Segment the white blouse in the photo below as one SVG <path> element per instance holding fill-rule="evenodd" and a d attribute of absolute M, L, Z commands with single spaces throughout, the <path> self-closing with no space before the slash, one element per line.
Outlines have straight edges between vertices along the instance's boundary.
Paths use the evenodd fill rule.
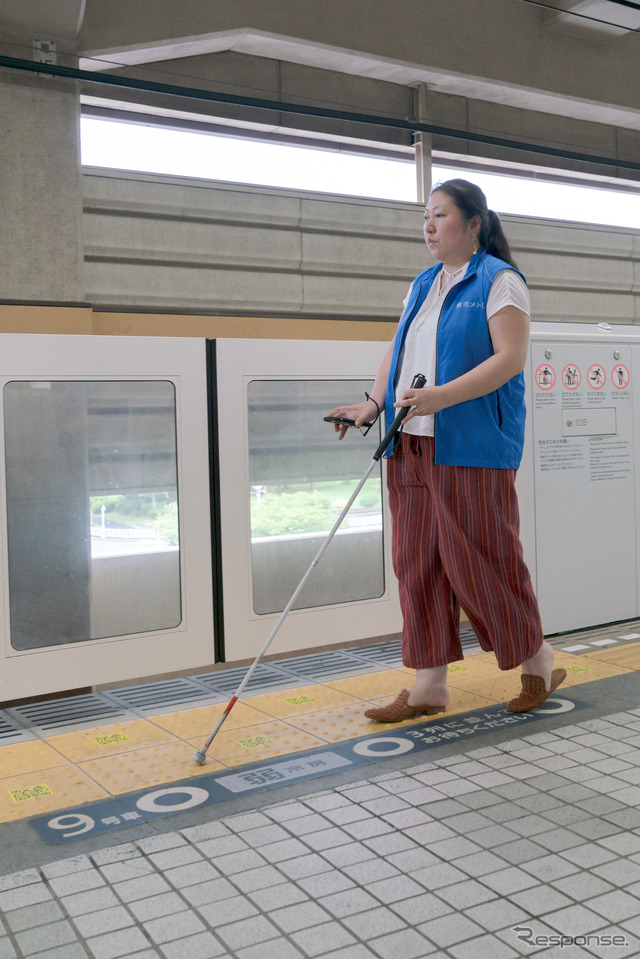
<path fill-rule="evenodd" d="M 447 280 L 447 274 L 442 274 L 446 284 L 440 290 L 440 274 L 435 281 L 412 323 L 406 337 L 403 362 L 396 390 L 396 399 L 401 398 L 409 388 L 416 373 L 423 373 L 427 380 L 427 385 L 434 385 L 436 373 L 436 336 L 439 317 L 446 294 L 464 277 L 468 264 L 465 264 L 452 280 Z M 487 303 L 487 320 L 505 306 L 511 305 L 530 316 L 530 301 L 527 286 L 516 272 L 504 269 L 497 274 L 491 287 Z M 417 435 L 434 436 L 435 418 L 433 414 L 413 417 L 403 428 L 405 432 Z M 411 287 L 404 301 L 405 309 L 411 292 Z"/>

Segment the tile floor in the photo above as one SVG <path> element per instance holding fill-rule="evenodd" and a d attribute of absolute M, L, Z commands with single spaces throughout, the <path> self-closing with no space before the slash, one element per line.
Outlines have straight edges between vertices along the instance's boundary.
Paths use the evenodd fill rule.
<path fill-rule="evenodd" d="M 35 865 L 16 870 L 3 854 L 0 881 L 0 959 L 332 959 L 504 959 L 532 955 L 567 959 L 640 957 L 640 696 L 632 671 L 580 687 L 581 700 L 587 690 L 594 709 L 552 716 L 531 728 L 503 729 L 480 740 L 435 748 L 428 756 L 397 757 L 354 772 L 252 797 L 250 802 L 203 810 L 199 821 L 188 814 L 121 831 L 91 846 L 77 841 L 38 860 L 38 837 L 32 837 Z M 618 641 L 618 656 L 630 657 L 633 640 Z"/>

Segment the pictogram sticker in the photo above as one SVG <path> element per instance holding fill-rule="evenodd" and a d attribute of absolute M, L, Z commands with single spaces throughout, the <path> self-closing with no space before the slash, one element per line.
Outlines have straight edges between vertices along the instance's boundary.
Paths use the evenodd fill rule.
<path fill-rule="evenodd" d="M 604 387 L 606 380 L 606 374 L 602 365 L 598 364 L 593 364 L 589 369 L 587 373 L 587 382 L 590 387 L 595 390 L 599 390 Z"/>
<path fill-rule="evenodd" d="M 571 391 L 579 388 L 581 381 L 581 370 L 574 364 L 567 364 L 562 371 L 562 383 L 564 388 Z"/>
<path fill-rule="evenodd" d="M 92 738 L 92 741 L 101 746 L 111 745 L 118 742 L 130 741 L 131 737 L 121 733 L 115 733 L 108 735 L 104 735 Z"/>
<path fill-rule="evenodd" d="M 52 796 L 53 792 L 46 783 L 41 783 L 33 786 L 10 790 L 10 795 L 14 802 L 21 802 L 33 799 L 39 799 L 48 796 Z"/>
<path fill-rule="evenodd" d="M 630 381 L 630 373 L 628 368 L 623 364 L 618 364 L 613 368 L 611 376 L 613 385 L 616 389 L 621 390 L 628 388 Z"/>
<path fill-rule="evenodd" d="M 543 364 L 536 369 L 535 378 L 536 384 L 539 390 L 548 391 L 554 388 L 556 379 L 555 370 L 547 364 Z"/>
<path fill-rule="evenodd" d="M 237 741 L 236 742 L 246 748 L 255 748 L 261 746 L 273 744 L 277 740 L 261 735 L 250 737 Z"/>

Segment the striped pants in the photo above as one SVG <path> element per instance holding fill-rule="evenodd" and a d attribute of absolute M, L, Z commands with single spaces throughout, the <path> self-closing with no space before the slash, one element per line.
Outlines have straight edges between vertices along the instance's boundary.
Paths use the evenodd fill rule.
<path fill-rule="evenodd" d="M 484 651 L 494 651 L 500 670 L 512 669 L 537 653 L 543 640 L 539 611 L 519 537 L 519 517 L 514 470 L 437 465 L 433 464 L 434 438 L 403 434 L 395 454 L 387 462 L 387 477 L 393 525 L 392 553 L 404 623 L 402 649 L 404 666 L 417 669 L 441 666 L 464 658 L 459 638 L 460 607 L 465 611 Z"/>

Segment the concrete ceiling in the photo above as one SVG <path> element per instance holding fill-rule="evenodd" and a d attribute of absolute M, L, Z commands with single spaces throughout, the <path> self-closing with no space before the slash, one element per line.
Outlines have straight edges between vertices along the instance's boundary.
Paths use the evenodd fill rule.
<path fill-rule="evenodd" d="M 548 15 L 543 22 L 547 29 L 573 36 L 607 42 L 618 38 L 632 30 L 640 30 L 640 3 L 635 10 L 631 3 L 623 5 L 612 0 L 566 0 L 557 4 L 560 12 Z"/>
<path fill-rule="evenodd" d="M 33 39 L 61 41 L 73 41 L 79 36 L 84 16 L 86 0 L 0 0 L 0 23 L 3 29 L 3 34 L 16 35 L 30 35 Z"/>
<path fill-rule="evenodd" d="M 174 59 L 212 54 L 228 51 L 307 65 L 323 69 L 382 80 L 407 86 L 426 83 L 433 91 L 535 111 L 640 130 L 640 112 L 613 104 L 595 103 L 587 98 L 579 98 L 471 75 L 433 68 L 422 64 L 390 59 L 357 51 L 251 29 L 241 29 L 191 36 L 171 38 L 158 42 L 82 52 L 80 62 L 82 69 L 95 71 L 154 63 Z"/>
<path fill-rule="evenodd" d="M 402 85 L 426 84 L 437 92 L 519 108 L 640 130 L 640 109 L 628 107 L 506 81 L 439 68 L 426 64 L 393 59 L 345 46 L 337 46 L 263 30 L 244 28 L 181 36 L 167 36 L 152 42 L 140 42 L 99 49 L 76 50 L 87 0 L 0 0 L 0 19 L 3 35 L 20 34 L 24 37 L 52 39 L 65 42 L 67 51 L 77 50 L 81 68 L 98 72 L 112 68 L 153 64 L 173 59 L 209 55 L 228 51 L 305 65 L 341 73 L 372 78 Z M 609 0 L 547 0 L 547 5 L 555 7 L 555 12 L 540 11 L 540 27 L 558 33 L 565 33 L 609 43 L 630 31 L 640 29 L 640 1 L 637 9 Z"/>

